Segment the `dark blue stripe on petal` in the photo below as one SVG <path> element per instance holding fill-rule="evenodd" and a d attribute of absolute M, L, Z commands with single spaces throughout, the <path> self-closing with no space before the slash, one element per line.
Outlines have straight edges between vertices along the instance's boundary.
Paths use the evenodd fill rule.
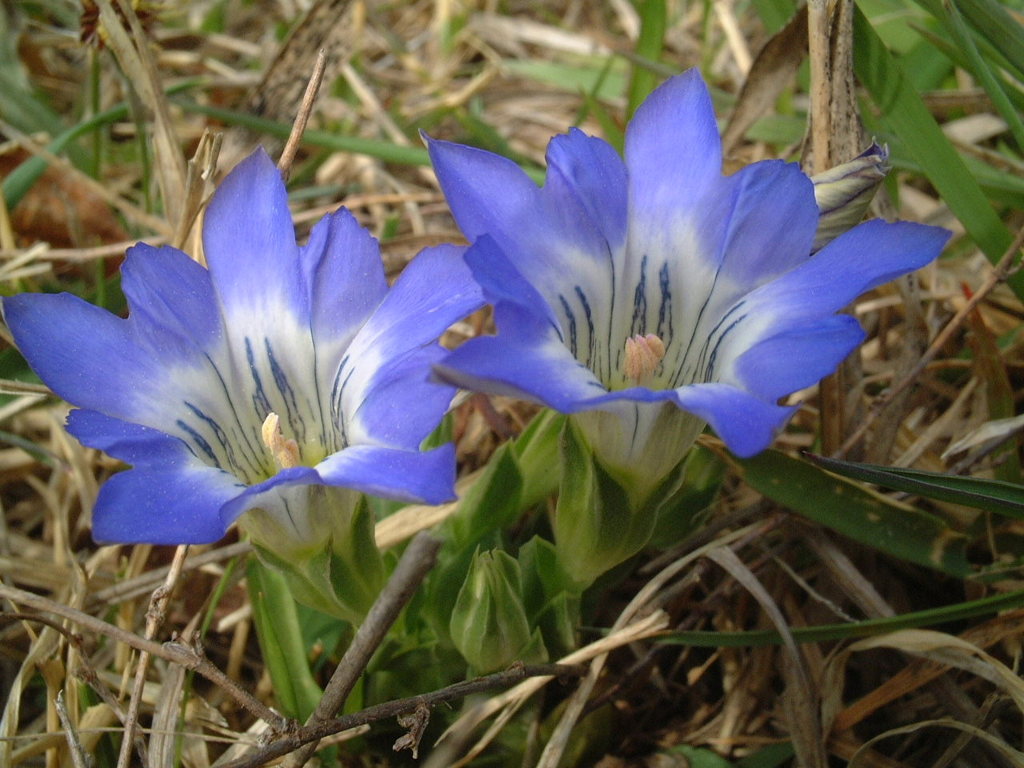
<path fill-rule="evenodd" d="M 578 357 L 578 342 L 576 321 L 575 316 L 568 302 L 561 293 L 558 297 L 563 310 L 565 314 L 568 325 L 569 348 L 574 357 Z"/>
<path fill-rule="evenodd" d="M 268 360 L 275 384 L 283 399 L 286 413 L 286 422 L 290 427 L 296 440 L 301 444 L 306 443 L 306 426 L 301 411 L 298 407 L 294 391 L 288 381 L 287 376 L 275 357 L 270 340 L 265 337 L 264 344 Z"/>
<path fill-rule="evenodd" d="M 247 336 L 245 340 L 246 358 L 250 373 L 255 385 L 255 390 L 253 398 L 253 404 L 255 409 L 258 414 L 268 415 L 272 410 L 270 403 L 264 391 L 260 375 L 257 369 L 251 339 Z"/>
<path fill-rule="evenodd" d="M 235 401 L 219 369 L 210 356 L 206 355 L 207 360 L 217 377 L 224 402 L 228 405 L 237 428 L 239 444 L 243 449 L 247 463 L 250 468 L 256 468 L 261 466 L 264 454 L 261 443 L 253 443 L 257 436 L 253 431 L 253 425 L 250 419 L 243 423 L 235 406 Z M 247 351 L 249 351 L 248 339 L 246 339 Z M 269 413 L 269 409 L 263 413 Z"/>
<path fill-rule="evenodd" d="M 640 275 L 634 293 L 634 308 L 629 336 L 632 337 L 638 334 L 643 334 L 646 329 L 647 307 L 646 288 L 648 257 L 646 253 L 641 259 L 640 268 Z"/>
<path fill-rule="evenodd" d="M 176 421 L 176 425 L 186 433 L 196 445 L 210 460 L 214 465 L 218 465 L 218 459 L 211 446 L 207 440 L 185 422 L 180 419 Z"/>
<path fill-rule="evenodd" d="M 575 291 L 583 309 L 588 331 L 588 356 L 586 362 L 593 371 L 596 367 L 597 357 L 596 340 L 596 336 L 591 307 L 584 292 L 578 284 Z"/>

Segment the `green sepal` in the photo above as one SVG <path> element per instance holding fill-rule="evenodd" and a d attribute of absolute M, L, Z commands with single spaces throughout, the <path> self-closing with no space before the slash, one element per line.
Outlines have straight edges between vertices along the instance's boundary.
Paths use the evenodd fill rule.
<path fill-rule="evenodd" d="M 365 498 L 361 496 L 350 509 L 337 510 L 334 532 L 319 549 L 297 556 L 293 550 L 288 557 L 280 556 L 263 542 L 253 542 L 254 548 L 261 560 L 277 569 L 287 581 L 296 599 L 308 606 L 356 625 L 360 624 L 383 586 L 386 574 L 383 559 L 374 539 L 374 520 Z"/>
<path fill-rule="evenodd" d="M 599 576 L 638 552 L 649 540 L 657 519 L 656 508 L 649 503 L 636 508 L 629 492 L 612 477 L 596 459 L 574 421 L 569 419 L 562 431 L 562 475 L 554 522 L 556 548 L 559 561 L 576 592 L 581 592 Z"/>
<path fill-rule="evenodd" d="M 563 656 L 576 648 L 576 632 L 580 619 L 580 599 L 572 582 L 562 568 L 554 545 L 545 539 L 535 536 L 520 548 L 518 559 L 522 576 L 523 601 L 530 625 L 540 629 L 549 653 L 554 657 Z"/>
<path fill-rule="evenodd" d="M 512 447 L 522 479 L 520 509 L 527 509 L 545 500 L 557 490 L 559 481 L 559 468 L 560 434 L 566 419 L 564 415 L 546 408 L 535 416 L 520 435 L 512 442 Z"/>
<path fill-rule="evenodd" d="M 706 521 L 710 514 L 712 503 L 721 485 L 725 472 L 725 465 L 714 453 L 698 444 L 693 447 L 682 463 L 680 482 L 675 492 L 668 494 L 657 507 L 657 521 L 650 540 L 651 545 L 658 548 L 670 547 L 692 533 Z"/>

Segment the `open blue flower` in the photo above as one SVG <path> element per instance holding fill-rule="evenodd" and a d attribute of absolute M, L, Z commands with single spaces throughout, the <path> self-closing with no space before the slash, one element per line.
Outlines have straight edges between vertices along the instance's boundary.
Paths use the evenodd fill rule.
<path fill-rule="evenodd" d="M 835 313 L 865 291 L 936 259 L 949 234 L 945 230 L 909 223 L 868 222 L 848 231 L 812 255 L 819 218 L 813 182 L 794 164 L 771 160 L 756 163 L 730 176 L 723 176 L 720 140 L 707 87 L 693 69 L 664 83 L 639 107 L 626 132 L 624 161 L 610 145 L 575 128 L 549 142 L 546 185 L 539 189 L 513 162 L 482 150 L 441 141 L 428 141 L 434 167 L 459 227 L 474 242 L 465 257 L 495 312 L 498 335 L 471 340 L 434 367 L 439 379 L 470 389 L 522 397 L 571 414 L 605 464 L 619 473 L 661 477 L 679 461 L 705 422 L 741 457 L 764 450 L 795 409 L 778 401 L 830 373 L 865 337 L 855 318 Z"/>
<path fill-rule="evenodd" d="M 135 466 L 104 483 L 95 506 L 92 532 L 100 542 L 200 543 L 217 540 L 244 511 L 260 508 L 301 541 L 310 534 L 309 495 L 325 486 L 347 488 L 400 500 L 437 503 L 453 498 L 454 464 L 451 445 L 421 453 L 419 444 L 434 429 L 450 403 L 453 389 L 425 381 L 430 367 L 444 352 L 435 340 L 450 325 L 483 302 L 457 247 L 447 246 L 422 251 L 389 290 L 376 242 L 344 208 L 317 223 L 306 245 L 297 246 L 282 176 L 260 149 L 224 179 L 207 208 L 203 238 L 208 270 L 175 248 L 136 245 L 128 253 L 121 275 L 131 314 L 124 320 L 70 295 L 23 294 L 3 300 L 3 312 L 17 344 L 32 367 L 57 394 L 78 407 L 68 418 L 68 430 L 82 442 Z"/>

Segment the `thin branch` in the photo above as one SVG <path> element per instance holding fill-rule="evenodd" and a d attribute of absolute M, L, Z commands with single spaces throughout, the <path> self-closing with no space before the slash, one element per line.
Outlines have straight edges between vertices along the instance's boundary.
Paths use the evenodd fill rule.
<path fill-rule="evenodd" d="M 410 542 L 390 578 L 371 608 L 334 672 L 316 709 L 307 722 L 307 726 L 328 720 L 341 709 L 356 683 L 401 611 L 435 563 L 441 541 L 422 530 Z M 289 763 L 290 768 L 300 768 L 316 750 L 316 742 L 311 742 L 293 756 Z"/>
<path fill-rule="evenodd" d="M 134 743 L 144 766 L 148 764 L 144 742 L 136 736 L 138 718 L 146 676 L 151 655 L 145 651 L 140 651 L 135 678 L 124 727 L 125 728 L 118 761 L 118 768 L 127 768 L 130 760 L 132 743 Z M 183 565 L 189 549 L 188 544 L 177 547 L 172 563 L 164 583 L 153 592 L 147 614 L 146 637 L 151 640 L 156 636 L 163 624 L 166 614 L 166 606 L 181 573 Z"/>
<path fill-rule="evenodd" d="M 56 710 L 67 740 L 69 750 L 74 768 L 89 768 L 90 764 L 77 733 L 72 724 L 64 702 L 64 693 L 61 689 L 57 695 L 55 703 Z"/>
<path fill-rule="evenodd" d="M 86 629 L 173 663 L 177 663 L 201 675 L 222 689 L 235 701 L 256 717 L 268 723 L 276 731 L 285 731 L 289 726 L 291 721 L 274 711 L 240 687 L 207 659 L 185 645 L 171 642 L 162 644 L 135 634 L 78 610 L 33 593 L 0 584 L 0 597 L 42 612 L 56 614 Z M 47 621 L 43 618 L 31 617 L 35 620 Z"/>
<path fill-rule="evenodd" d="M 257 768 L 304 745 L 348 729 L 412 712 L 423 706 L 429 707 L 475 694 L 511 686 L 531 677 L 579 677 L 586 673 L 586 667 L 579 665 L 548 664 L 544 665 L 515 665 L 502 672 L 458 683 L 429 693 L 386 702 L 349 715 L 305 726 L 279 739 L 258 752 L 225 764 L 220 768 Z"/>
<path fill-rule="evenodd" d="M 326 67 L 326 51 L 322 48 L 318 51 L 312 74 L 309 80 L 297 115 L 288 139 L 278 163 L 278 167 L 283 177 L 287 180 L 303 134 L 305 130 L 319 90 L 323 80 Z"/>

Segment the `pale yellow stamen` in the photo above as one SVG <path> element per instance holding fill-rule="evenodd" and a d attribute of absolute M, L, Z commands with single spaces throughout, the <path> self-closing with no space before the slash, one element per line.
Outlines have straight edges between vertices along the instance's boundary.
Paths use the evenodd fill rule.
<path fill-rule="evenodd" d="M 262 438 L 278 466 L 283 469 L 299 466 L 301 462 L 299 447 L 295 439 L 285 439 L 280 428 L 280 417 L 275 413 L 271 412 L 266 418 L 261 429 Z"/>
<path fill-rule="evenodd" d="M 655 334 L 637 335 L 626 340 L 625 349 L 626 356 L 624 368 L 625 376 L 637 386 L 641 386 L 648 382 L 654 371 L 665 355 L 665 346 L 663 341 Z"/>

